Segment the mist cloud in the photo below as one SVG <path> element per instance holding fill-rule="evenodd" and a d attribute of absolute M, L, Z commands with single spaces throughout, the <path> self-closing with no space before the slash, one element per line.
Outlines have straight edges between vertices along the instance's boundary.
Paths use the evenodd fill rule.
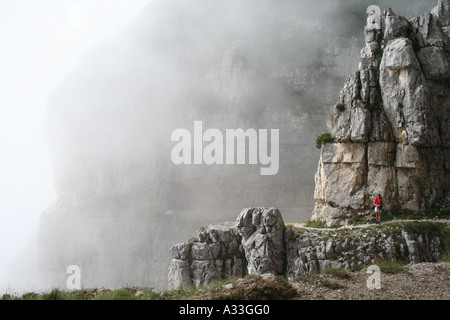
<path fill-rule="evenodd" d="M 314 139 L 325 130 L 325 115 L 335 102 L 345 77 L 357 67 L 368 5 L 391 6 L 397 13 L 412 16 L 431 9 L 428 1 L 336 1 L 214 0 L 153 0 L 134 23 L 86 53 L 76 69 L 68 73 L 49 99 L 46 134 L 53 166 L 57 203 L 42 214 L 38 238 L 39 255 L 36 259 L 41 279 L 46 284 L 65 285 L 67 265 L 81 265 L 86 286 L 117 286 L 131 284 L 164 286 L 169 246 L 190 236 L 194 229 L 208 223 L 232 219 L 241 208 L 254 205 L 280 207 L 287 217 L 301 220 L 311 214 L 313 202 L 314 176 L 318 156 Z M 231 129 L 279 129 L 279 167 L 276 175 L 260 176 L 259 166 L 243 165 L 224 166 L 218 165 L 178 166 L 171 161 L 171 133 L 180 128 L 191 128 L 195 121 L 202 121 L 205 128 L 215 128 L 222 132 Z"/>

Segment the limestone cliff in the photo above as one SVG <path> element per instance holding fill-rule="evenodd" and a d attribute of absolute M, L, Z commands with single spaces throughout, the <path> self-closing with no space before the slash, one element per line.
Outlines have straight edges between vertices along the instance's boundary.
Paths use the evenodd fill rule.
<path fill-rule="evenodd" d="M 430 208 L 447 196 L 450 180 L 450 73 L 448 24 L 450 12 L 448 0 L 440 1 L 434 11 L 409 20 L 394 13 L 389 8 L 380 17 L 370 15 L 364 30 L 365 39 L 358 70 L 347 78 L 336 105 L 332 107 L 327 123 L 332 138 L 323 144 L 315 180 L 315 205 L 312 219 L 324 221 L 329 225 L 344 223 L 358 212 L 371 210 L 374 197 L 379 193 L 383 195 L 386 210 L 396 208 L 405 211 L 419 212 Z"/>

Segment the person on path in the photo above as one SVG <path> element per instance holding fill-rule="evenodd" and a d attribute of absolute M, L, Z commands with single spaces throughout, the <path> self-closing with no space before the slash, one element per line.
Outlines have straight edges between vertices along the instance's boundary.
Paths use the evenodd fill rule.
<path fill-rule="evenodd" d="M 383 209 L 383 200 L 380 194 L 377 194 L 377 196 L 374 200 L 375 209 L 376 217 L 376 224 L 380 224 L 381 220 L 381 213 Z"/>

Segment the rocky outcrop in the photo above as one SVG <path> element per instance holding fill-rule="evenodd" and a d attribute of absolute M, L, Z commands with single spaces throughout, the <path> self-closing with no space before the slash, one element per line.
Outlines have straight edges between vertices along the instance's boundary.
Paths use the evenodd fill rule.
<path fill-rule="evenodd" d="M 170 289 L 204 285 L 230 277 L 242 277 L 248 274 L 264 274 L 285 275 L 290 280 L 301 274 L 313 274 L 322 272 L 329 268 L 343 268 L 349 270 L 358 270 L 378 259 L 384 259 L 401 262 L 435 262 L 440 260 L 447 247 L 448 227 L 447 223 L 433 222 L 401 222 L 385 224 L 377 226 L 343 227 L 336 229 L 321 229 L 307 228 L 302 225 L 290 224 L 285 225 L 279 210 L 272 208 L 248 208 L 243 210 L 235 222 L 230 222 L 217 225 L 211 225 L 198 231 L 193 239 L 173 246 L 170 251 L 172 259 L 168 272 L 169 285 Z"/>
<path fill-rule="evenodd" d="M 246 274 L 246 262 L 244 249 L 242 245 L 242 237 L 235 223 L 224 223 L 217 225 L 211 225 L 198 231 L 192 239 L 187 242 L 177 244 L 171 248 L 170 253 L 172 258 L 168 273 L 168 283 L 169 289 L 184 287 L 188 287 L 193 285 L 197 287 L 202 284 L 208 284 L 215 281 L 229 277 L 240 277 Z"/>
<path fill-rule="evenodd" d="M 384 225 L 379 227 L 353 228 L 345 228 L 334 230 L 313 230 L 305 228 L 289 228 L 285 234 L 287 258 L 287 276 L 292 279 L 301 274 L 322 272 L 329 268 L 342 268 L 348 270 L 358 270 L 378 259 L 383 259 L 400 262 L 435 262 L 440 260 L 443 254 L 444 242 L 443 238 L 448 231 L 446 224 L 425 222 L 412 222 L 410 223 L 396 223 Z"/>
<path fill-rule="evenodd" d="M 284 270 L 284 243 L 283 239 L 285 227 L 282 216 L 277 209 L 255 208 L 249 208 L 242 211 L 237 220 L 237 226 L 242 237 L 242 243 L 248 266 L 247 270 L 249 274 L 262 274 L 267 273 L 282 274 Z"/>
<path fill-rule="evenodd" d="M 389 9 L 380 17 L 380 23 L 372 23 L 370 16 L 364 32 L 366 44 L 361 51 L 359 70 L 348 77 L 340 94 L 336 106 L 332 108 L 327 124 L 335 143 L 325 143 L 322 149 L 315 180 L 315 206 L 312 219 L 326 221 L 328 225 L 344 224 L 358 212 L 370 210 L 373 200 L 378 193 L 383 196 L 386 210 L 397 208 L 407 211 L 419 212 L 428 209 L 446 197 L 449 189 L 450 177 L 449 155 L 450 75 L 448 24 L 448 1 L 439 1 L 438 7 L 429 13 L 410 20 L 395 14 Z"/>
<path fill-rule="evenodd" d="M 234 276 L 238 277 L 247 274 L 262 274 L 266 273 L 283 274 L 285 265 L 284 234 L 285 226 L 279 210 L 272 208 L 248 208 L 243 210 L 237 219 L 236 223 L 225 223 L 217 225 L 211 225 L 198 231 L 190 241 L 173 246 L 170 250 L 172 259 L 168 274 L 169 288 L 176 288 L 181 286 L 207 284 L 216 280 Z"/>

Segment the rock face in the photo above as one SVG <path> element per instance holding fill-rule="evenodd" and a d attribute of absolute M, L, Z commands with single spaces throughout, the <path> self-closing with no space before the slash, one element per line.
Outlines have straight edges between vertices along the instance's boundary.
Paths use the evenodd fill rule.
<path fill-rule="evenodd" d="M 414 222 L 410 224 L 401 223 L 369 228 L 342 229 L 323 231 L 289 228 L 285 234 L 287 258 L 287 278 L 294 278 L 301 274 L 322 272 L 328 268 L 343 268 L 349 270 L 359 270 L 364 266 L 370 264 L 376 259 L 386 259 L 391 261 L 416 263 L 425 261 L 435 262 L 441 259 L 443 251 L 443 237 L 448 230 L 445 224 L 422 222 Z"/>
<path fill-rule="evenodd" d="M 199 230 L 194 237 L 190 241 L 173 246 L 170 251 L 172 258 L 168 273 L 168 283 L 169 289 L 184 287 L 188 287 L 193 285 L 197 287 L 202 284 L 208 284 L 215 281 L 229 277 L 242 277 L 246 272 L 246 264 L 245 253 L 242 244 L 242 238 L 235 223 L 224 223 L 217 225 L 211 225 L 204 229 Z"/>
<path fill-rule="evenodd" d="M 173 246 L 170 251 L 172 259 L 168 272 L 169 289 L 204 285 L 230 277 L 242 277 L 248 274 L 265 274 L 286 275 L 290 280 L 301 274 L 312 274 L 322 272 L 329 268 L 343 268 L 349 270 L 357 270 L 379 258 L 402 262 L 435 262 L 441 259 L 447 244 L 445 240 L 449 232 L 447 223 L 431 222 L 403 222 L 386 224 L 377 226 L 331 229 L 321 229 L 307 228 L 288 224 L 286 229 L 281 215 L 278 209 L 256 208 L 247 208 L 242 211 L 235 222 L 212 225 L 198 231 L 193 239 Z"/>
<path fill-rule="evenodd" d="M 201 284 L 205 284 L 232 276 L 241 277 L 246 274 L 262 274 L 266 273 L 283 274 L 285 265 L 284 235 L 285 227 L 282 216 L 278 209 L 270 208 L 248 208 L 243 210 L 237 219 L 236 223 L 226 223 L 210 226 L 197 232 L 194 238 L 190 241 L 173 246 L 170 251 L 172 259 L 168 274 L 169 289 L 193 285 L 197 287 Z"/>
<path fill-rule="evenodd" d="M 262 274 L 267 273 L 282 274 L 284 270 L 284 239 L 283 239 L 285 227 L 282 217 L 278 209 L 250 208 L 242 211 L 237 220 L 237 226 L 242 237 L 242 244 L 248 264 L 248 274 Z"/>
<path fill-rule="evenodd" d="M 370 210 L 374 199 L 378 193 L 382 195 L 387 209 L 397 208 L 417 212 L 426 210 L 445 198 L 448 193 L 450 181 L 450 168 L 448 160 L 450 152 L 450 94 L 450 74 L 448 26 L 449 16 L 449 1 L 440 1 L 434 11 L 410 20 L 395 14 L 389 9 L 380 17 L 380 23 L 374 24 L 370 17 L 364 31 L 366 44 L 361 51 L 359 70 L 348 77 L 340 94 L 336 106 L 332 108 L 327 125 L 336 142 L 323 145 L 315 179 L 315 207 L 312 216 L 313 220 L 326 221 L 328 225 L 342 224 L 358 212 Z"/>

